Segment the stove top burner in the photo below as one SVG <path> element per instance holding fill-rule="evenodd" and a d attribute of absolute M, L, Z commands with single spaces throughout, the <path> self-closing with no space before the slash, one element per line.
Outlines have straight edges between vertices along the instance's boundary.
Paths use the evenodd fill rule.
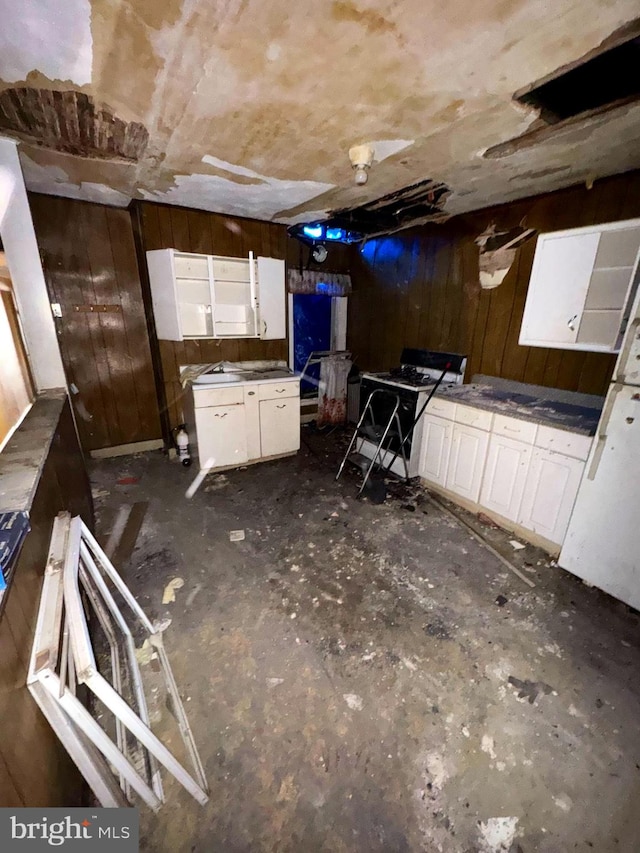
<path fill-rule="evenodd" d="M 435 380 L 427 374 L 421 372 L 412 366 L 406 365 L 399 367 L 393 368 L 387 373 L 377 374 L 381 380 L 395 380 L 404 384 L 419 388 L 427 387 L 434 384 Z"/>

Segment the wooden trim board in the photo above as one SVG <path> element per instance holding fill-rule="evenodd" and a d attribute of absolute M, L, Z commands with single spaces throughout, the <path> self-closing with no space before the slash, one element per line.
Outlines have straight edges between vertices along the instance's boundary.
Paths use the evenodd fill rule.
<path fill-rule="evenodd" d="M 97 449 L 90 452 L 91 457 L 96 459 L 109 458 L 149 451 L 164 449 L 164 443 L 163 439 L 154 439 L 145 441 L 105 448 Z"/>

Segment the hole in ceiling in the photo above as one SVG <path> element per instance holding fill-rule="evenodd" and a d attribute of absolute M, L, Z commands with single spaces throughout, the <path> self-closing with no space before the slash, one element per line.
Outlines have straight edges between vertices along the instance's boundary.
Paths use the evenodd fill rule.
<path fill-rule="evenodd" d="M 365 235 L 387 233 L 405 228 L 415 223 L 440 220 L 447 217 L 444 213 L 444 205 L 451 192 L 446 185 L 429 179 L 420 182 L 393 192 L 352 209 L 342 209 L 333 211 L 328 222 L 331 226 L 360 232 Z"/>
<path fill-rule="evenodd" d="M 522 104 L 540 109 L 540 117 L 550 125 L 584 113 L 640 98 L 640 34 L 636 33 L 625 40 L 614 45 L 603 47 L 595 53 L 590 54 L 568 69 L 563 69 L 515 94 L 513 98 Z"/>
<path fill-rule="evenodd" d="M 61 91 L 28 87 L 14 87 L 0 92 L 0 131 L 46 148 L 87 157 L 136 161 L 141 157 L 147 145 L 149 135 L 145 126 L 137 122 L 126 122 L 114 115 L 107 106 L 95 103 L 93 97 L 72 90 Z"/>
<path fill-rule="evenodd" d="M 640 77 L 638 70 L 640 59 L 640 17 L 616 30 L 596 48 L 574 62 L 516 92 L 512 98 L 522 104 L 539 109 L 540 117 L 523 134 L 490 147 L 481 155 L 486 159 L 500 159 L 544 143 L 576 128 L 586 126 L 588 122 L 595 126 L 628 109 L 640 101 Z"/>

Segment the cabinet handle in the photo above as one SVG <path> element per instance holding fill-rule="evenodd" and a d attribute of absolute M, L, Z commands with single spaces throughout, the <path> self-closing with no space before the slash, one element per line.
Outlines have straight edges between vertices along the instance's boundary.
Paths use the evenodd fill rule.
<path fill-rule="evenodd" d="M 521 431 L 520 428 L 516 428 L 505 425 L 504 428 L 507 432 L 508 431 L 519 433 Z"/>
<path fill-rule="evenodd" d="M 568 320 L 568 324 L 567 324 L 570 330 L 574 331 L 575 329 L 575 322 L 578 316 L 579 315 L 575 314 Z"/>
<path fill-rule="evenodd" d="M 281 394 L 279 393 L 284 393 L 286 389 L 282 388 L 283 389 L 275 389 L 275 392 Z"/>
<path fill-rule="evenodd" d="M 224 412 L 226 413 L 220 414 L 216 413 L 215 416 L 215 417 L 219 417 L 221 418 L 226 417 L 228 413 Z"/>
<path fill-rule="evenodd" d="M 252 396 L 256 394 L 255 393 L 254 391 L 250 391 L 246 393 L 248 393 L 248 396 Z"/>
<path fill-rule="evenodd" d="M 281 404 L 283 405 L 277 405 L 277 408 L 280 409 L 286 408 L 286 404 Z"/>
<path fill-rule="evenodd" d="M 263 335 L 266 335 L 267 331 L 268 325 L 266 320 L 263 320 Z"/>

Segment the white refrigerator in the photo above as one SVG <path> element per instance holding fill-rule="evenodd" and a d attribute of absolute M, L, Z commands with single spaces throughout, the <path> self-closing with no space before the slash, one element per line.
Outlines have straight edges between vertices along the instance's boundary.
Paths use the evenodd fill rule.
<path fill-rule="evenodd" d="M 640 287 L 636 294 L 621 348 L 596 434 L 559 559 L 560 566 L 635 608 L 640 610 Z"/>

